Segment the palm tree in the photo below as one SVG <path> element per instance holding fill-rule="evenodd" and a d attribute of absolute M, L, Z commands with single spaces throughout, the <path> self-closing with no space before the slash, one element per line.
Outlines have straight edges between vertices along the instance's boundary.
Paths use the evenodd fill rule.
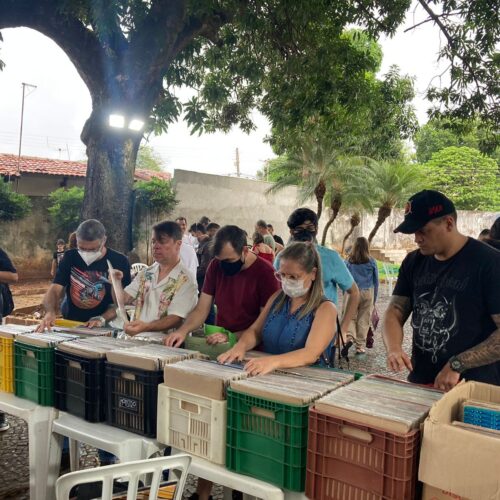
<path fill-rule="evenodd" d="M 313 197 L 316 199 L 318 221 L 321 216 L 325 202 L 331 210 L 331 214 L 323 232 L 321 244 L 325 244 L 328 230 L 336 218 L 343 203 L 348 202 L 350 207 L 354 202 L 354 198 L 361 193 L 359 179 L 368 175 L 364 172 L 369 159 L 358 156 L 351 156 L 339 150 L 335 145 L 332 139 L 327 137 L 316 137 L 311 135 L 304 138 L 299 148 L 288 156 L 287 162 L 280 166 L 287 173 L 268 189 L 266 193 L 274 193 L 290 185 L 297 185 L 299 189 L 299 202 L 303 203 Z M 366 208 L 366 202 L 362 200 L 361 205 Z"/>
<path fill-rule="evenodd" d="M 348 239 L 351 235 L 356 227 L 360 224 L 361 220 L 361 213 L 358 211 L 356 211 L 351 215 L 350 220 L 350 225 L 351 225 L 350 229 L 343 238 L 341 252 L 342 256 L 344 254 L 345 246 Z"/>
<path fill-rule="evenodd" d="M 371 175 L 368 181 L 369 190 L 371 191 L 374 204 L 379 207 L 377 221 L 368 238 L 369 244 L 373 240 L 374 236 L 385 221 L 391 214 L 394 208 L 402 205 L 411 195 L 423 188 L 423 181 L 422 174 L 416 166 L 403 163 L 389 162 L 384 162 L 372 165 L 371 171 Z"/>
<path fill-rule="evenodd" d="M 280 169 L 287 172 L 268 189 L 266 193 L 274 193 L 288 186 L 295 185 L 299 186 L 299 202 L 302 203 L 313 197 L 317 200 L 317 207 L 316 212 L 319 220 L 322 214 L 325 198 L 330 187 L 338 183 L 345 156 L 340 153 L 330 138 L 310 135 L 303 138 L 300 147 L 295 151 L 289 154 L 286 160 L 281 164 Z"/>
<path fill-rule="evenodd" d="M 325 196 L 325 202 L 330 201 L 331 216 L 324 228 L 321 241 L 321 245 L 325 245 L 328 231 L 331 225 L 337 217 L 341 209 L 354 210 L 360 219 L 360 212 L 364 211 L 373 212 L 374 204 L 367 180 L 372 176 L 371 172 L 372 166 L 376 163 L 372 159 L 362 156 L 349 156 L 345 155 L 337 158 L 337 164 L 336 175 Z M 359 222 L 353 226 L 347 237 L 348 238 Z M 351 225 L 357 219 L 355 217 L 351 219 Z"/>

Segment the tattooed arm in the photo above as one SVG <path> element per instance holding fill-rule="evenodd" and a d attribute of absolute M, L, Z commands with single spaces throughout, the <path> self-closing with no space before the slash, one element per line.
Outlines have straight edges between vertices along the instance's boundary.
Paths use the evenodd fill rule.
<path fill-rule="evenodd" d="M 492 318 L 496 325 L 496 330 L 492 332 L 488 338 L 479 344 L 468 350 L 456 356 L 456 357 L 463 365 L 465 370 L 490 364 L 495 362 L 500 361 L 500 314 L 493 314 Z"/>
<path fill-rule="evenodd" d="M 403 327 L 405 323 L 412 311 L 410 299 L 409 297 L 395 295 L 392 296 L 384 318 L 384 325 L 383 338 L 387 353 L 387 365 L 391 370 L 399 372 L 406 368 L 411 371 L 412 369 L 411 361 L 402 348 L 403 336 Z"/>
<path fill-rule="evenodd" d="M 462 363 L 465 370 L 482 366 L 493 363 L 500 360 L 500 314 L 491 315 L 497 327 L 487 339 L 470 349 L 456 356 L 457 359 Z M 451 390 L 460 380 L 460 374 L 451 368 L 450 363 L 446 363 L 435 379 L 434 387 L 447 391 Z"/>

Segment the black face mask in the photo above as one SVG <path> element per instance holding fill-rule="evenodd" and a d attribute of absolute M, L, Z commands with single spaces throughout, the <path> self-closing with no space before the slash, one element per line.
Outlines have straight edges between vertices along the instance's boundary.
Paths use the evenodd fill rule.
<path fill-rule="evenodd" d="M 312 242 L 314 239 L 316 235 L 314 232 L 309 231 L 305 229 L 299 229 L 295 231 L 294 231 L 291 239 L 295 242 Z"/>
<path fill-rule="evenodd" d="M 220 265 L 223 272 L 226 276 L 232 276 L 237 274 L 241 269 L 244 263 L 240 258 L 238 261 L 234 262 L 220 261 Z"/>

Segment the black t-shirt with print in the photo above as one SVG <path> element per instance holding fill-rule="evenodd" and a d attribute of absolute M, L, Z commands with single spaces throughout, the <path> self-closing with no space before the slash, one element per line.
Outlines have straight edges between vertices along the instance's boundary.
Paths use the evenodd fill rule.
<path fill-rule="evenodd" d="M 60 263 L 65 253 L 64 249 L 62 252 L 57 251 L 53 253 L 53 260 L 56 260 L 57 266 Z"/>
<path fill-rule="evenodd" d="M 107 259 L 114 268 L 122 271 L 124 276 L 122 282 L 124 287 L 131 283 L 129 262 L 126 256 L 108 248 L 104 257 L 88 266 L 83 260 L 76 249 L 66 251 L 63 258 L 59 264 L 53 283 L 66 287 L 66 293 L 68 304 L 68 311 L 65 315 L 66 319 L 85 322 L 94 316 L 102 315 L 113 302 L 109 277 Z"/>
<path fill-rule="evenodd" d="M 403 261 L 393 295 L 410 297 L 412 308 L 411 324 L 413 329 L 412 370 L 408 378 L 411 382 L 427 384 L 432 383 L 437 375 L 452 356 L 457 355 L 477 345 L 486 339 L 496 328 L 492 315 L 500 313 L 500 252 L 478 241 L 469 238 L 466 244 L 456 255 L 445 261 L 439 261 L 433 256 L 424 256 L 418 250 L 411 253 Z M 467 380 L 475 380 L 500 385 L 500 360 L 494 363 L 465 371 L 462 377 Z"/>

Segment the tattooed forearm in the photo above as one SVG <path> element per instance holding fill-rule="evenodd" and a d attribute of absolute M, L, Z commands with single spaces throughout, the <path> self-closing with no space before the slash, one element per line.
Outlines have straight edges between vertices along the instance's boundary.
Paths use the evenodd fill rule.
<path fill-rule="evenodd" d="M 395 312 L 401 320 L 401 324 L 404 324 L 410 315 L 412 311 L 411 301 L 409 297 L 393 295 L 390 300 L 389 308 Z"/>
<path fill-rule="evenodd" d="M 500 314 L 492 316 L 497 328 L 487 339 L 476 346 L 458 355 L 457 357 L 464 366 L 465 369 L 469 369 L 486 365 L 499 361 L 500 361 Z"/>

